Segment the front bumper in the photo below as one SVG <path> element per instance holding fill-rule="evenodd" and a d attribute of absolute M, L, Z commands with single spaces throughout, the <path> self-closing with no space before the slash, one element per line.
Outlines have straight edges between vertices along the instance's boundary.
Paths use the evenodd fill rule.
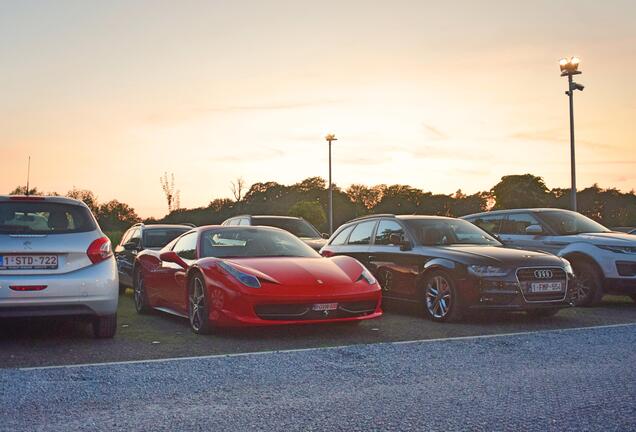
<path fill-rule="evenodd" d="M 545 296 L 529 295 L 522 287 L 522 283 L 517 280 L 516 275 L 500 278 L 480 278 L 470 277 L 460 281 L 460 289 L 465 295 L 461 298 L 465 299 L 465 307 L 469 309 L 482 309 L 517 311 L 544 309 L 564 308 L 573 306 L 576 294 L 576 280 L 569 275 L 567 278 L 565 291 Z"/>
<path fill-rule="evenodd" d="M 42 275 L 12 275 L 6 274 L 0 275 L 0 317 L 49 316 L 100 316 L 116 314 L 118 302 L 118 278 L 115 260 L 111 259 L 66 274 Z M 46 289 L 39 291 L 15 291 L 8 287 L 16 285 L 46 285 Z"/>
<path fill-rule="evenodd" d="M 258 326 L 271 326 L 297 324 L 311 324 L 331 322 L 346 322 L 366 320 L 376 318 L 382 315 L 380 290 L 351 294 L 331 294 L 323 296 L 308 295 L 288 296 L 265 296 L 218 288 L 210 290 L 213 306 L 210 311 L 209 317 L 216 325 L 227 327 Z M 337 309 L 323 313 L 311 310 L 313 304 L 339 303 Z"/>

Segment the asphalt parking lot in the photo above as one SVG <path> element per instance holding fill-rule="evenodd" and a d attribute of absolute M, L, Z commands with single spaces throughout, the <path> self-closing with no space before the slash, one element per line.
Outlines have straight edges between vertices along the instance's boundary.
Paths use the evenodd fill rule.
<path fill-rule="evenodd" d="M 225 329 L 213 335 L 197 336 L 190 331 L 187 320 L 160 313 L 142 316 L 135 312 L 130 290 L 120 298 L 118 333 L 113 340 L 94 340 L 89 326 L 80 322 L 65 320 L 38 319 L 0 320 L 0 368 L 11 368 L 127 361 L 295 349 L 377 343 L 382 342 L 439 339 L 469 336 L 537 331 L 631 323 L 636 323 L 636 304 L 626 297 L 606 297 L 602 306 L 595 308 L 576 308 L 564 310 L 552 318 L 532 319 L 523 314 L 492 314 L 471 316 L 459 324 L 437 324 L 422 318 L 420 309 L 415 304 L 385 303 L 385 315 L 379 319 L 363 322 L 355 327 L 348 324 L 276 327 L 272 328 Z"/>

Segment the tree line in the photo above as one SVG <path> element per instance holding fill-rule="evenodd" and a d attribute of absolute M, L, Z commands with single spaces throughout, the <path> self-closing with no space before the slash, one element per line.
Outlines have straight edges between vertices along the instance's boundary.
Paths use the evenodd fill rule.
<path fill-rule="evenodd" d="M 489 190 L 472 194 L 466 194 L 459 190 L 452 194 L 435 194 L 407 185 L 388 185 L 382 184 L 371 186 L 356 183 L 345 189 L 333 185 L 334 223 L 336 227 L 349 220 L 364 215 L 381 213 L 443 215 L 456 217 L 492 209 L 505 209 L 531 207 L 569 208 L 569 189 L 557 188 L 549 189 L 542 178 L 531 174 L 505 176 Z M 211 201 L 207 206 L 189 209 L 175 208 L 161 219 L 150 218 L 142 221 L 147 223 L 179 223 L 188 222 L 197 225 L 218 224 L 230 217 L 243 214 L 291 215 L 304 217 L 325 233 L 328 228 L 326 215 L 327 209 L 328 191 L 326 181 L 319 177 L 311 177 L 291 185 L 284 185 L 273 181 L 255 183 L 248 188 L 242 178 L 232 184 L 233 198 L 218 198 Z M 577 197 L 580 212 L 609 227 L 636 225 L 636 196 L 633 190 L 626 193 L 614 188 L 604 189 L 595 184 L 578 192 Z M 87 190 L 73 189 L 65 195 L 84 201 L 95 214 L 104 231 L 121 231 L 141 220 L 132 207 L 116 200 L 99 203 L 94 193 Z M 16 188 L 12 193 L 25 193 L 24 188 Z M 39 194 L 36 189 L 30 193 Z"/>

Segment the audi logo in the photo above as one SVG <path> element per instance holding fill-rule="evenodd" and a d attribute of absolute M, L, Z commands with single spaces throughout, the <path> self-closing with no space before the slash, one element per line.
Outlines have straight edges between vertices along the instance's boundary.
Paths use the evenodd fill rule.
<path fill-rule="evenodd" d="M 550 270 L 535 270 L 534 273 L 535 278 L 540 279 L 551 279 L 553 276 L 553 272 Z"/>

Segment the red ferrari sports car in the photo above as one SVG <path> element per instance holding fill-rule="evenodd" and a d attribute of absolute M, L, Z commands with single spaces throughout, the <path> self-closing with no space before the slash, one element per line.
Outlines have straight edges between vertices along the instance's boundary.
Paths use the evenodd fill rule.
<path fill-rule="evenodd" d="M 356 260 L 347 256 L 324 258 L 290 233 L 280 229 L 268 227 L 207 226 L 194 229 L 180 236 L 159 251 L 145 250 L 137 256 L 134 271 L 134 298 L 137 311 L 141 313 L 155 309 L 189 318 L 192 330 L 196 333 L 206 333 L 218 326 L 245 326 L 350 321 L 354 322 L 381 316 L 381 287 L 368 270 Z"/>

